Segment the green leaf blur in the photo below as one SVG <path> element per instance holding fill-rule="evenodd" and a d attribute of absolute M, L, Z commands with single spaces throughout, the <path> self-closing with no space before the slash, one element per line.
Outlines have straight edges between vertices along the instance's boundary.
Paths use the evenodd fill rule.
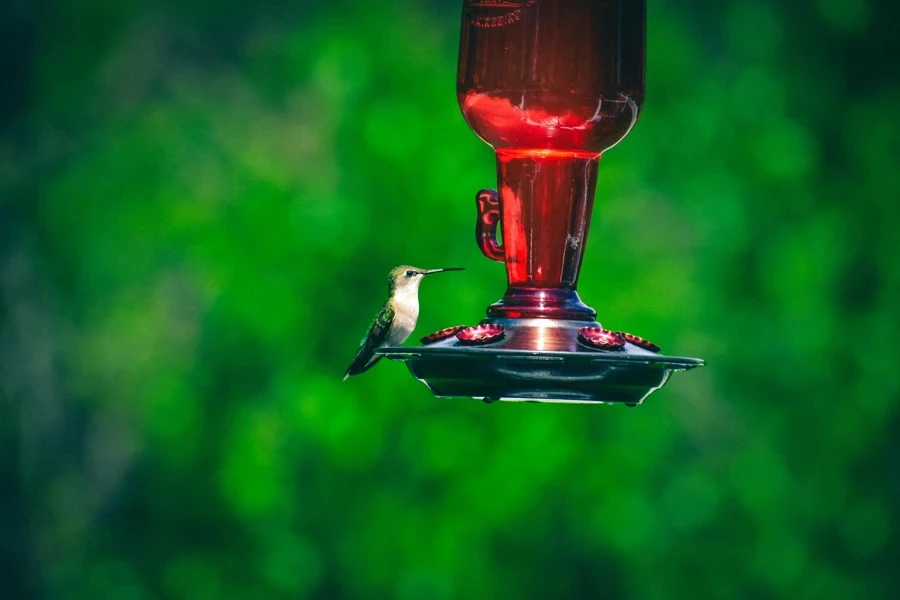
<path fill-rule="evenodd" d="M 15 0 L 0 10 L 4 82 L 0 97 L 0 567 L 4 597 L 86 599 L 401 598 L 898 598 L 900 367 L 900 177 L 900 42 L 895 4 L 873 0 L 796 2 L 650 2 L 646 108 L 632 135 L 602 158 L 593 223 L 579 291 L 606 325 L 654 340 L 669 353 L 707 358 L 708 367 L 675 377 L 640 408 L 493 404 L 435 398 L 400 365 L 384 361 L 366 375 L 340 381 L 362 333 L 386 295 L 387 272 L 397 264 L 468 269 L 425 281 L 417 337 L 446 326 L 477 322 L 504 290 L 504 268 L 483 258 L 473 242 L 474 192 L 496 182 L 492 152 L 464 125 L 454 95 L 460 1 L 352 0 L 319 3 L 79 0 L 35 6 Z"/>

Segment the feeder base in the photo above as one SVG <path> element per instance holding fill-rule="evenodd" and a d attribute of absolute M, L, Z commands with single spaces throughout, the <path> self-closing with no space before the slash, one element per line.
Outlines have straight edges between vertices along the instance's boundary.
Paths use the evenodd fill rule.
<path fill-rule="evenodd" d="M 545 319 L 486 319 L 484 323 L 503 324 L 506 333 L 497 343 L 482 347 L 465 346 L 455 336 L 424 347 L 384 347 L 375 352 L 389 359 L 406 363 L 411 373 L 439 397 L 475 397 L 490 403 L 498 400 L 564 403 L 612 403 L 636 406 L 654 391 L 662 387 L 673 372 L 689 370 L 706 364 L 701 359 L 660 355 L 627 342 L 621 350 L 605 351 L 587 347 L 577 341 L 577 331 L 582 327 L 599 325 L 594 321 L 553 321 Z"/>

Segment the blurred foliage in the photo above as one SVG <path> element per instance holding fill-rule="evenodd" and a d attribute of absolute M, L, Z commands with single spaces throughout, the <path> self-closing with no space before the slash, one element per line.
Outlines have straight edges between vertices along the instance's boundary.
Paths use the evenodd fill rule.
<path fill-rule="evenodd" d="M 709 367 L 676 377 L 641 408 L 511 405 L 435 399 L 398 364 L 384 363 L 362 377 L 340 382 L 356 343 L 386 293 L 386 274 L 393 265 L 466 266 L 468 271 L 425 282 L 418 334 L 477 319 L 503 293 L 503 266 L 482 259 L 472 239 L 474 191 L 495 181 L 491 151 L 468 130 L 453 95 L 460 2 L 340 1 L 318 3 L 77 0 L 39 5 L 12 0 L 1 9 L 3 77 L 0 132 L 0 567 L 6 598 L 464 598 L 899 597 L 900 413 L 900 235 L 900 76 L 896 4 L 871 0 L 650 2 L 647 110 L 630 137 L 602 159 L 597 207 L 579 293 L 608 324 L 655 340 L 672 353 L 707 358 Z"/>

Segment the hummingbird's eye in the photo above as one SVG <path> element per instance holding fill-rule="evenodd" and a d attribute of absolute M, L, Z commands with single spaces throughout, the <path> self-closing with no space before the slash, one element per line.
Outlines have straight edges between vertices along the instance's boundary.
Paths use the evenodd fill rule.
<path fill-rule="evenodd" d="M 413 277 L 415 275 L 414 271 L 410 270 L 409 269 L 406 273 L 406 276 L 409 278 Z"/>

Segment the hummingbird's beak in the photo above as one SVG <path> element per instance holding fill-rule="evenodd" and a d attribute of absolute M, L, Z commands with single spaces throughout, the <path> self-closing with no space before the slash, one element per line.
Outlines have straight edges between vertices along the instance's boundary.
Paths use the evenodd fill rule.
<path fill-rule="evenodd" d="M 442 268 L 440 269 L 435 269 L 426 271 L 422 274 L 427 275 L 449 271 L 460 271 L 465 269 L 463 268 Z"/>

